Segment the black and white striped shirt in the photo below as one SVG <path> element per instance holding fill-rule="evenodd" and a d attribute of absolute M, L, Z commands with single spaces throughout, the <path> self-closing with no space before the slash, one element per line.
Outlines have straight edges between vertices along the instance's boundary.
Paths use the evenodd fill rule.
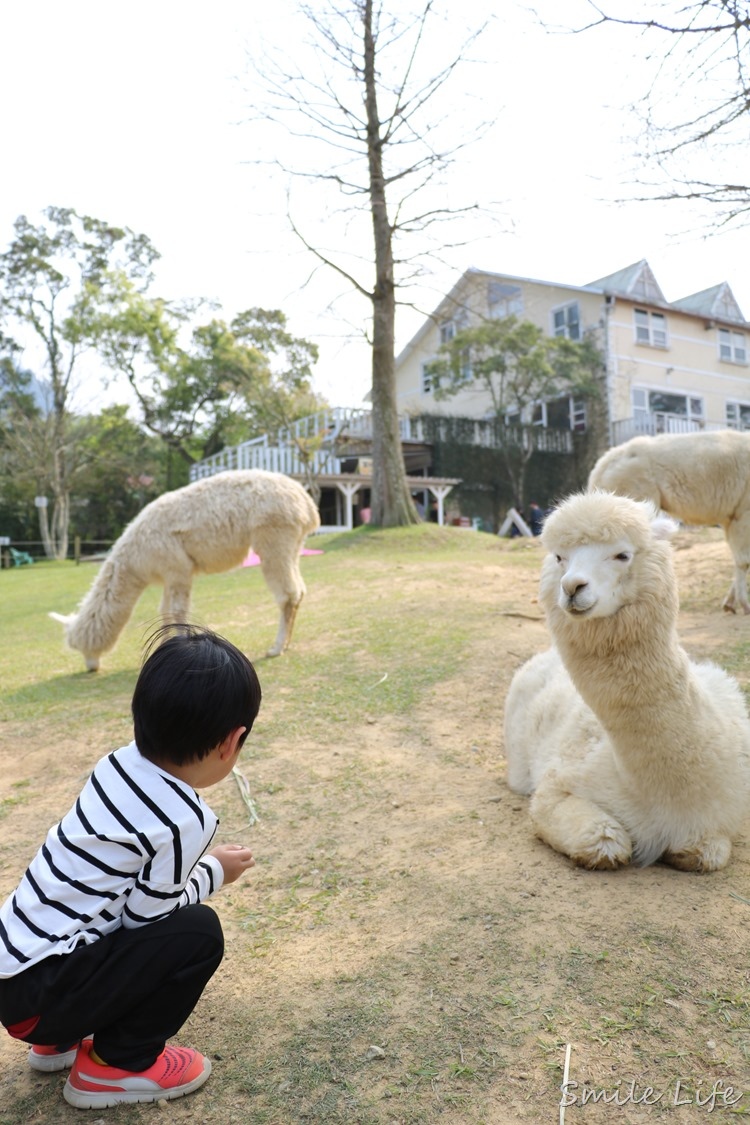
<path fill-rule="evenodd" d="M 216 834 L 218 819 L 191 787 L 142 757 L 134 742 L 104 757 L 97 765 L 72 809 L 50 832 L 13 894 L 0 909 L 0 978 L 10 977 L 53 954 L 66 954 L 82 943 L 91 943 L 121 926 L 134 928 L 159 920 L 180 907 L 206 899 L 223 884 L 223 870 L 217 858 L 204 855 Z"/>

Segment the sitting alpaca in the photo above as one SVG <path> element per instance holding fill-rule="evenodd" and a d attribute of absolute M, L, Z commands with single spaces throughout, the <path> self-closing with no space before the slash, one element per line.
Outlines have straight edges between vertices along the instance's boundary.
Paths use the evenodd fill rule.
<path fill-rule="evenodd" d="M 750 801 L 750 722 L 738 684 L 715 665 L 692 663 L 680 645 L 676 629 L 678 601 L 668 538 L 676 526 L 650 504 L 595 491 L 571 497 L 547 519 L 541 540 L 549 552 L 542 566 L 540 596 L 556 648 L 535 656 L 516 672 L 508 693 L 505 710 L 505 745 L 509 788 L 532 796 L 530 811 L 536 834 L 545 842 L 586 868 L 615 868 L 632 860 L 643 866 L 660 860 L 682 870 L 713 871 L 725 866 Z"/>
<path fill-rule="evenodd" d="M 196 573 L 219 573 L 239 566 L 252 547 L 260 557 L 263 575 L 281 610 L 278 635 L 267 656 L 281 655 L 290 641 L 295 615 L 306 589 L 299 570 L 299 556 L 305 537 L 319 526 L 318 509 L 302 486 L 286 475 L 258 470 L 234 470 L 211 476 L 161 496 L 144 508 L 116 541 L 77 613 L 69 616 L 50 614 L 64 625 L 67 645 L 82 652 L 88 670 L 98 670 L 101 654 L 113 648 L 141 593 L 149 584 L 164 584 L 160 611 L 165 622 L 188 621 L 193 577 Z"/>

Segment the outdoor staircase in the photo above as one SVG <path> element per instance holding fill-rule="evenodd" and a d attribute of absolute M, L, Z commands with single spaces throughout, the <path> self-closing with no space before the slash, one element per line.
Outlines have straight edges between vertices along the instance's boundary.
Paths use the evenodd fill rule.
<path fill-rule="evenodd" d="M 363 447 L 369 451 L 372 437 L 371 412 L 369 408 L 337 408 L 322 411 L 298 420 L 288 427 L 283 427 L 275 432 L 224 449 L 212 456 L 190 467 L 191 481 L 226 470 L 241 469 L 262 469 L 284 473 L 288 475 L 321 474 L 341 474 L 342 462 L 347 457 L 367 455 L 360 452 Z"/>

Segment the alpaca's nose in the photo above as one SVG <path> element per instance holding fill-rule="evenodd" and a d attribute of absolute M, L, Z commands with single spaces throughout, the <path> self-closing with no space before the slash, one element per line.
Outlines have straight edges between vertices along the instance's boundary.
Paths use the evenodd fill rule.
<path fill-rule="evenodd" d="M 583 577 L 572 575 L 567 575 L 563 577 L 561 584 L 565 593 L 569 598 L 573 598 L 589 584 Z"/>

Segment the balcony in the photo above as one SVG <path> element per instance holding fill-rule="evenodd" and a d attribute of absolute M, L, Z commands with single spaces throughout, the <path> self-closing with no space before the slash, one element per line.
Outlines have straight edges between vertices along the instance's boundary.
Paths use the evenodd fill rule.
<path fill-rule="evenodd" d="M 655 436 L 661 434 L 676 434 L 745 427 L 729 426 L 727 422 L 712 422 L 669 413 L 648 413 L 644 411 L 631 418 L 612 422 L 612 446 L 618 445 L 638 436 Z"/>

